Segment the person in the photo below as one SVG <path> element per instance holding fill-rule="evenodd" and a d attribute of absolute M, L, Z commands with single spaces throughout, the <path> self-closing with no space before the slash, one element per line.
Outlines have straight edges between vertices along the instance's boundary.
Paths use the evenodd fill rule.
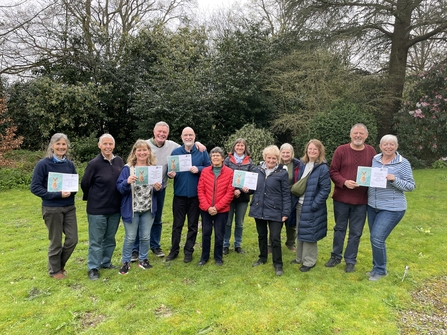
<path fill-rule="evenodd" d="M 95 280 L 99 279 L 99 269 L 114 269 L 118 268 L 112 264 L 112 256 L 116 246 L 116 241 L 115 236 L 119 227 L 120 217 L 120 213 L 121 195 L 116 187 L 116 182 L 124 165 L 123 161 L 120 157 L 113 154 L 115 146 L 115 141 L 112 135 L 108 134 L 104 134 L 99 138 L 98 145 L 100 152 L 97 156 L 88 163 L 81 181 L 81 188 L 83 191 L 83 200 L 87 201 L 86 212 L 87 210 L 89 240 L 87 268 L 88 268 L 88 276 L 91 280 Z"/>
<path fill-rule="evenodd" d="M 234 231 L 234 252 L 241 254 L 245 253 L 241 247 L 244 223 L 244 219 L 250 199 L 249 189 L 247 187 L 237 188 L 234 191 L 234 196 L 229 208 L 228 219 L 225 228 L 225 233 L 223 245 L 223 254 L 228 254 L 230 245 L 233 217 L 234 217 L 235 226 Z M 229 154 L 224 161 L 224 165 L 234 170 L 248 171 L 252 171 L 255 167 L 250 155 L 247 143 L 244 138 L 238 138 L 234 143 Z"/>
<path fill-rule="evenodd" d="M 210 152 L 210 156 L 212 165 L 203 169 L 200 175 L 198 186 L 198 197 L 202 220 L 202 254 L 198 265 L 202 266 L 207 263 L 210 255 L 211 236 L 214 225 L 214 256 L 215 264 L 219 266 L 223 266 L 223 247 L 225 230 L 228 219 L 228 213 L 230 210 L 230 205 L 234 196 L 234 187 L 232 186 L 233 178 L 233 170 L 223 164 L 225 157 L 224 151 L 219 147 L 215 147 Z"/>
<path fill-rule="evenodd" d="M 316 139 L 312 139 L 306 144 L 304 154 L 300 161 L 299 176 L 298 180 L 308 175 L 307 183 L 305 192 L 298 200 L 296 207 L 297 237 L 297 246 L 296 259 L 291 263 L 302 264 L 299 271 L 307 272 L 316 265 L 318 254 L 318 247 L 317 242 L 322 239 L 327 235 L 327 212 L 326 201 L 331 190 L 331 184 L 329 170 L 325 160 L 325 148 L 321 142 Z"/>
<path fill-rule="evenodd" d="M 349 225 L 349 235 L 344 254 L 345 266 L 345 272 L 349 273 L 354 271 L 361 237 L 366 219 L 367 207 L 367 188 L 360 186 L 356 182 L 357 170 L 359 166 L 371 167 L 372 158 L 377 153 L 372 146 L 365 144 L 368 134 L 367 128 L 364 124 L 358 123 L 353 126 L 350 131 L 351 142 L 337 147 L 334 153 L 330 167 L 330 175 L 335 187 L 332 197 L 335 223 L 334 230 L 332 251 L 330 259 L 325 264 L 326 267 L 334 267 L 341 263 L 345 237 Z"/>
<path fill-rule="evenodd" d="M 284 220 L 286 221 L 291 210 L 291 203 L 290 190 L 287 172 L 279 162 L 280 158 L 280 153 L 279 148 L 275 145 L 269 145 L 262 151 L 264 161 L 253 170 L 258 174 L 257 186 L 253 193 L 252 200 L 250 206 L 249 216 L 255 218 L 260 253 L 258 259 L 252 266 L 258 266 L 267 262 L 268 256 L 268 231 L 270 231 L 272 246 L 272 255 L 273 265 L 277 276 L 283 275 L 283 266 L 281 244 L 281 232 Z"/>
<path fill-rule="evenodd" d="M 162 214 L 164 206 L 164 202 L 166 193 L 166 188 L 168 184 L 167 167 L 168 156 L 170 156 L 173 150 L 181 146 L 177 143 L 167 139 L 170 131 L 169 125 L 165 121 L 160 121 L 155 124 L 153 131 L 153 137 L 147 140 L 148 143 L 152 151 L 156 157 L 159 165 L 163 166 L 163 189 L 156 193 L 157 199 L 157 210 L 155 214 L 154 221 L 151 229 L 150 242 L 150 250 L 158 257 L 163 258 L 165 255 L 161 247 L 162 219 Z M 138 239 L 138 232 L 133 248 L 132 257 L 132 261 L 136 262 L 138 260 L 139 238 Z M 206 151 L 206 147 L 197 140 L 195 144 L 198 150 L 202 152 Z"/>
<path fill-rule="evenodd" d="M 137 171 L 138 167 L 152 166 L 156 165 L 156 159 L 146 140 L 139 139 L 134 144 L 127 160 L 127 164 L 123 168 L 116 183 L 118 191 L 122 194 L 122 197 L 120 210 L 125 229 L 125 235 L 122 254 L 122 266 L 119 272 L 121 274 L 127 274 L 130 268 L 132 249 L 138 231 L 139 239 L 139 262 L 138 266 L 143 269 L 149 269 L 153 267 L 149 262 L 148 257 L 151 228 L 157 208 L 157 200 L 156 193 L 162 189 L 162 183 L 156 182 L 153 185 L 137 183 Z"/>
<path fill-rule="evenodd" d="M 287 167 L 290 188 L 296 181 L 299 170 L 299 160 L 294 157 L 294 150 L 292 145 L 288 143 L 283 143 L 280 148 L 280 163 Z M 296 252 L 296 248 L 295 244 L 296 238 L 296 214 L 295 208 L 292 208 L 291 212 L 288 218 L 285 223 L 286 231 L 286 241 L 285 246 L 290 250 Z"/>
<path fill-rule="evenodd" d="M 183 142 L 182 146 L 172 151 L 171 156 L 182 155 L 191 155 L 191 167 L 189 171 L 179 172 L 172 171 L 168 172 L 168 177 L 174 179 L 173 217 L 174 217 L 172 230 L 171 247 L 170 254 L 166 257 L 166 261 L 171 261 L 178 257 L 180 247 L 181 235 L 186 216 L 188 217 L 188 230 L 186 242 L 184 248 L 184 262 L 187 263 L 191 262 L 198 231 L 198 223 L 200 211 L 197 189 L 198 182 L 201 171 L 206 167 L 211 165 L 209 157 L 206 152 L 200 152 L 195 146 L 195 134 L 193 128 L 187 127 L 183 129 L 181 137 Z"/>
<path fill-rule="evenodd" d="M 75 196 L 76 192 L 64 191 L 60 186 L 60 181 L 56 175 L 53 180 L 49 180 L 49 173 L 64 174 L 77 174 L 74 164 L 68 158 L 68 151 L 70 144 L 67 136 L 62 133 L 56 133 L 51 138 L 46 153 L 46 157 L 40 160 L 34 169 L 30 188 L 32 193 L 42 199 L 42 216 L 48 231 L 48 235 L 50 242 L 48 250 L 48 271 L 50 276 L 56 279 L 64 279 L 67 275 L 65 268 L 66 264 L 73 252 L 78 242 L 78 232 L 75 203 Z M 65 234 L 65 240 L 62 242 L 63 234 Z"/>
<path fill-rule="evenodd" d="M 370 281 L 376 281 L 387 275 L 387 271 L 386 267 L 387 263 L 386 240 L 392 231 L 402 219 L 407 209 L 407 203 L 404 191 L 405 192 L 413 191 L 416 186 L 413 176 L 411 166 L 409 162 L 397 152 L 398 146 L 398 141 L 396 136 L 392 135 L 384 135 L 380 141 L 380 148 L 381 152 L 373 157 L 372 164 L 373 168 L 383 168 L 387 169 L 386 181 L 386 188 L 369 187 L 368 192 L 368 222 L 370 233 L 370 239 L 372 251 L 372 259 L 373 265 L 372 270 L 367 273 Z"/>

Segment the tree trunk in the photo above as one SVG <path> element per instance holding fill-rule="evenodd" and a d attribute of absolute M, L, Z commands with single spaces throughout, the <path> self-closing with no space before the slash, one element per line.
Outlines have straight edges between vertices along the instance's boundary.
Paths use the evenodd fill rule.
<path fill-rule="evenodd" d="M 388 80 L 388 101 L 384 106 L 379 122 L 380 136 L 391 133 L 393 129 L 393 117 L 400 109 L 405 80 L 408 52 L 410 44 L 411 17 L 415 6 L 409 6 L 408 0 L 397 0 L 397 9 L 395 14 L 394 31 L 391 40 L 391 50 L 389 63 Z"/>

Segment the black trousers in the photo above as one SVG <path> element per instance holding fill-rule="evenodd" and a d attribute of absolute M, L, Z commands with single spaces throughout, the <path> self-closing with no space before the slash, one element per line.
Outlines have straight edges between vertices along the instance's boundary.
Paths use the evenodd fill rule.
<path fill-rule="evenodd" d="M 220 213 L 213 216 L 206 212 L 202 210 L 201 212 L 202 220 L 202 253 L 201 260 L 206 262 L 209 259 L 211 246 L 211 238 L 214 225 L 214 232 L 215 236 L 214 241 L 214 257 L 215 261 L 223 261 L 222 257 L 223 253 L 223 244 L 225 232 L 226 225 L 228 218 L 228 212 Z"/>
<path fill-rule="evenodd" d="M 174 195 L 173 202 L 173 216 L 174 218 L 172 230 L 172 240 L 171 253 L 178 254 L 180 249 L 180 243 L 182 231 L 186 217 L 188 220 L 188 229 L 186 242 L 184 248 L 184 254 L 192 255 L 194 251 L 194 247 L 198 231 L 198 226 L 199 212 L 200 214 L 198 197 L 194 197 L 190 198 L 181 196 Z"/>
<path fill-rule="evenodd" d="M 268 257 L 268 232 L 270 229 L 270 236 L 272 245 L 272 257 L 274 266 L 280 265 L 281 267 L 283 264 L 282 260 L 281 239 L 281 233 L 283 222 L 272 221 L 259 219 L 255 219 L 258 236 L 259 249 L 260 251 L 259 258 L 262 262 L 266 262 Z"/>

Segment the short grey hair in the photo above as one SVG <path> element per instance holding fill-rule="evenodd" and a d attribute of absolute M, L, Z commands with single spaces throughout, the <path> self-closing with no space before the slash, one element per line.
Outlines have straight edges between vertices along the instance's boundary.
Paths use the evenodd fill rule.
<path fill-rule="evenodd" d="M 104 138 L 108 138 L 112 139 L 115 144 L 115 140 L 114 137 L 110 134 L 106 133 L 101 136 L 100 137 L 98 141 L 98 143 L 102 144 L 102 142 Z"/>
<path fill-rule="evenodd" d="M 219 147 L 216 147 L 212 149 L 209 154 L 211 158 L 211 155 L 214 153 L 218 153 L 223 157 L 221 158 L 225 158 L 225 154 L 223 149 Z"/>
<path fill-rule="evenodd" d="M 380 141 L 380 145 L 382 145 L 384 143 L 388 143 L 390 142 L 396 144 L 397 147 L 398 145 L 398 140 L 396 136 L 391 134 L 387 134 L 382 137 Z"/>
<path fill-rule="evenodd" d="M 286 143 L 282 144 L 280 148 L 280 152 L 281 152 L 285 149 L 286 149 L 290 150 L 292 158 L 293 160 L 294 156 L 294 150 L 293 146 L 289 143 Z"/>
<path fill-rule="evenodd" d="M 160 121 L 156 123 L 154 127 L 154 131 L 157 127 L 164 126 L 162 127 L 167 127 L 168 129 L 168 133 L 170 129 L 168 124 L 167 123 L 163 121 Z"/>
<path fill-rule="evenodd" d="M 50 158 L 54 157 L 53 156 L 53 152 L 52 145 L 57 142 L 62 139 L 66 140 L 67 148 L 70 148 L 70 142 L 68 139 L 67 135 L 66 135 L 62 133 L 55 133 L 51 138 L 48 146 L 47 149 L 45 157 Z M 68 149 L 67 152 L 66 156 L 68 156 Z"/>
<path fill-rule="evenodd" d="M 354 128 L 364 128 L 365 131 L 368 135 L 368 130 L 365 124 L 361 123 L 358 123 L 353 126 L 352 127 L 350 131 L 350 133 L 352 132 Z"/>

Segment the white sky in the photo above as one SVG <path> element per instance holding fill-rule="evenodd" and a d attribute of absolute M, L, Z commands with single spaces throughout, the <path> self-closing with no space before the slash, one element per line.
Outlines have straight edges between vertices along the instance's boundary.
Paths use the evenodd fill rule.
<path fill-rule="evenodd" d="M 226 7 L 237 1 L 238 0 L 197 0 L 198 4 L 200 9 L 217 8 L 222 7 Z M 239 0 L 238 3 L 244 2 Z"/>

